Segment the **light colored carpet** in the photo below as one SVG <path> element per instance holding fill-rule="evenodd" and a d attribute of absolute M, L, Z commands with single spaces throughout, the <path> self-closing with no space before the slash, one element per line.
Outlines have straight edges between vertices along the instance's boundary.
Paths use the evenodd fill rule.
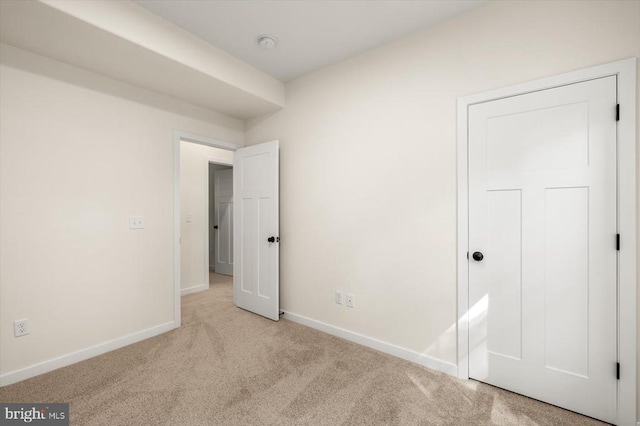
<path fill-rule="evenodd" d="M 425 425 L 556 425 L 601 424 L 595 420 L 477 382 L 459 380 L 445 375 L 285 320 L 274 322 L 234 307 L 230 277 L 213 274 L 210 289 L 183 297 L 183 326 L 179 329 L 127 347 L 14 385 L 0 388 L 0 402 L 70 402 L 71 424 L 76 425 L 376 425 L 380 424 Z"/>

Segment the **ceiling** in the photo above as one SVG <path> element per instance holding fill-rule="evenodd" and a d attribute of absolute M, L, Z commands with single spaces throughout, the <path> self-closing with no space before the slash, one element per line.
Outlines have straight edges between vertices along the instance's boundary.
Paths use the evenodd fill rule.
<path fill-rule="evenodd" d="M 224 0 L 133 0 L 139 5 L 179 26 L 221 49 L 284 82 L 288 81 L 326 66 L 343 60 L 416 31 L 436 24 L 446 19 L 482 5 L 487 0 L 286 0 Z M 260 35 L 272 35 L 278 43 L 273 50 L 261 49 L 257 42 Z"/>

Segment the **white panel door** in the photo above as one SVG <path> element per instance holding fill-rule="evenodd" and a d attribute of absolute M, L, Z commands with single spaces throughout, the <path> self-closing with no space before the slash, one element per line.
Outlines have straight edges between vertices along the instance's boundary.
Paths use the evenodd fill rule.
<path fill-rule="evenodd" d="M 616 233 L 616 77 L 613 76 L 474 105 L 469 107 L 469 278 L 470 310 L 481 313 L 470 320 L 469 349 L 469 377 L 609 422 L 616 422 L 616 392 L 617 335 L 616 316 L 617 268 Z"/>
<path fill-rule="evenodd" d="M 279 171 L 278 141 L 274 141 L 239 149 L 234 154 L 233 182 L 234 186 L 234 237 L 235 241 L 234 262 L 234 302 L 239 307 L 277 321 L 279 317 Z"/>
<path fill-rule="evenodd" d="M 229 169 L 214 172 L 215 198 L 215 204 L 214 211 L 216 232 L 215 237 L 215 272 L 227 275 L 233 275 L 233 170 Z"/>

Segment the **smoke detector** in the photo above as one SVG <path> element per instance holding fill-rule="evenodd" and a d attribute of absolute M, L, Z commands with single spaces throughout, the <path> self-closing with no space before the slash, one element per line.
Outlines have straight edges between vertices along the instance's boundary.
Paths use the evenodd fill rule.
<path fill-rule="evenodd" d="M 272 36 L 264 35 L 266 36 L 260 36 L 258 40 L 258 43 L 260 47 L 264 49 L 269 50 L 274 48 L 276 44 L 276 39 Z"/>

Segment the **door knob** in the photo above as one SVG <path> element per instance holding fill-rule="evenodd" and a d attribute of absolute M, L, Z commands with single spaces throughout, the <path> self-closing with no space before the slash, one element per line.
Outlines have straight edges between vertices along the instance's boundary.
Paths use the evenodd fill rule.
<path fill-rule="evenodd" d="M 212 228 L 217 229 L 218 229 L 218 225 L 216 225 Z"/>
<path fill-rule="evenodd" d="M 267 241 L 270 243 L 279 242 L 279 237 L 269 236 L 271 237 L 268 237 Z"/>
<path fill-rule="evenodd" d="M 474 252 L 472 256 L 472 258 L 476 261 L 482 261 L 484 257 L 482 252 Z"/>

